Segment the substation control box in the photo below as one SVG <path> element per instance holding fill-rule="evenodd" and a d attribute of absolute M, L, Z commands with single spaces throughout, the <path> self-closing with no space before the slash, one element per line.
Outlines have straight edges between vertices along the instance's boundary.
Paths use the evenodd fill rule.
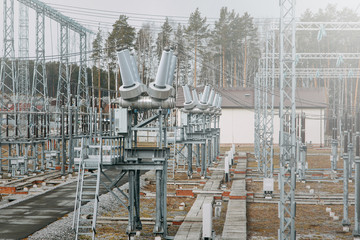
<path fill-rule="evenodd" d="M 181 112 L 181 125 L 183 126 L 187 126 L 188 124 L 188 118 L 187 120 L 188 114 L 187 113 Z"/>
<path fill-rule="evenodd" d="M 263 190 L 265 194 L 272 194 L 274 190 L 274 179 L 272 178 L 264 178 L 263 181 Z"/>
<path fill-rule="evenodd" d="M 123 134 L 128 133 L 128 112 L 127 108 L 117 108 L 119 109 L 115 109 L 114 114 L 115 112 L 115 132 L 118 134 Z"/>

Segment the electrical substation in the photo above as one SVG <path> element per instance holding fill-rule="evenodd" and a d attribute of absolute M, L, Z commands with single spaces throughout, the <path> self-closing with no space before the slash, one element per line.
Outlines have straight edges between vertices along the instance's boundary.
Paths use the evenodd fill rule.
<path fill-rule="evenodd" d="M 252 18 L 247 12 L 242 16 L 224 7 L 220 11 L 220 19 L 202 17 L 198 7 L 185 22 L 184 17 L 136 13 L 104 10 L 55 4 L 34 0 L 3 0 L 0 82 L 0 239 L 210 239 L 214 240 L 227 239 L 360 239 L 360 93 L 359 89 L 360 65 L 360 17 L 355 10 L 345 8 L 341 11 L 331 4 L 315 13 L 308 10 L 299 18 L 296 0 L 279 0 L 276 18 Z M 91 24 L 104 17 L 117 19 L 115 23 L 102 22 Z M 146 23 L 132 28 L 131 23 L 141 20 L 145 22 L 153 20 L 154 25 Z M 166 21 L 160 28 L 155 24 L 160 19 Z M 85 17 L 95 18 L 90 23 Z M 339 17 L 331 19 L 335 12 Z"/>

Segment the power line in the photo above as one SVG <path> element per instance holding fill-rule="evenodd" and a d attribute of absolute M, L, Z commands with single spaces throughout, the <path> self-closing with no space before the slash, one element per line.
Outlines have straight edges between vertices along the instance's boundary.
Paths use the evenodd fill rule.
<path fill-rule="evenodd" d="M 56 6 L 70 8 L 75 8 L 80 9 L 93 11 L 97 12 L 108 13 L 112 13 L 122 15 L 133 15 L 138 16 L 157 17 L 163 17 L 163 18 L 167 17 L 183 19 L 187 19 L 190 17 L 186 16 L 179 16 L 171 15 L 173 16 L 166 15 L 148 14 L 136 13 L 130 12 L 126 12 L 107 10 L 101 9 L 87 8 L 75 6 L 66 5 L 50 3 L 48 3 L 46 4 Z M 219 18 L 211 17 L 207 17 L 207 19 L 217 19 Z"/>

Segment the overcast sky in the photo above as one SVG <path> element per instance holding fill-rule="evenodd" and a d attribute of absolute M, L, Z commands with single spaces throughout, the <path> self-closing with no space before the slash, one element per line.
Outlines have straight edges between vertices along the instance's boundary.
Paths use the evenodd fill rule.
<path fill-rule="evenodd" d="M 83 7 L 126 12 L 134 12 L 146 14 L 153 14 L 175 16 L 188 16 L 194 9 L 198 7 L 202 13 L 208 17 L 219 17 L 219 10 L 223 5 L 240 13 L 247 11 L 253 16 L 258 18 L 269 17 L 278 17 L 279 11 L 279 0 L 99 0 L 60 0 L 46 0 L 47 3 L 53 3 Z M 301 13 L 307 8 L 315 10 L 319 8 L 324 8 L 329 3 L 336 4 L 341 8 L 346 6 L 355 9 L 359 4 L 359 0 L 297 0 L 297 13 Z"/>
<path fill-rule="evenodd" d="M 110 29 L 113 22 L 117 19 L 120 12 L 130 16 L 130 24 L 138 28 L 145 22 L 155 22 L 155 25 L 159 26 L 163 23 L 165 15 L 178 22 L 186 23 L 190 14 L 198 7 L 203 16 L 206 16 L 210 25 L 219 17 L 220 8 L 224 6 L 234 10 L 242 15 L 245 11 L 255 18 L 277 18 L 279 15 L 279 0 L 75 0 L 46 0 L 45 2 L 62 12 L 63 14 L 73 18 L 89 28 L 96 31 L 99 22 L 101 22 L 101 27 Z M 359 0 L 298 0 L 296 7 L 297 16 L 299 16 L 308 8 L 316 12 L 319 8 L 325 8 L 328 3 L 337 4 L 338 8 L 348 7 L 356 10 L 359 6 Z M 56 54 L 58 46 L 57 39 L 57 24 L 47 19 L 46 30 L 46 39 L 47 49 L 51 48 L 46 55 Z M 34 10 L 29 10 L 30 21 L 29 25 L 30 29 L 30 49 L 34 49 L 35 27 L 35 14 Z M 15 44 L 17 48 L 18 13 L 18 2 L 15 0 Z M 1 23 L 0 28 L 0 39 L 2 39 L 3 27 Z M 2 21 L 2 12 L 0 11 L 0 17 Z M 0 49 L 2 53 L 2 44 L 0 44 Z M 30 57 L 34 55 L 30 50 Z M 50 43 L 53 46 L 49 47 Z"/>

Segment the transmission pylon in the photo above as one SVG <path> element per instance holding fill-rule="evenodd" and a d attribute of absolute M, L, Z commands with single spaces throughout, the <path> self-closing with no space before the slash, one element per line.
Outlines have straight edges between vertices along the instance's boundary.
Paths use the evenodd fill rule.
<path fill-rule="evenodd" d="M 337 169 L 338 153 L 338 119 L 338 113 L 339 97 L 340 99 L 338 87 L 340 86 L 339 81 L 340 80 L 333 78 L 331 84 L 329 94 L 330 107 L 331 111 L 331 120 L 330 124 L 332 132 L 331 151 L 331 167 L 332 171 L 336 171 Z"/>
<path fill-rule="evenodd" d="M 264 178 L 273 178 L 273 129 L 274 107 L 274 87 L 275 79 L 274 75 L 275 67 L 275 57 L 274 59 L 275 51 L 275 35 L 274 31 L 272 31 L 267 33 L 266 42 L 266 53 L 270 54 L 266 54 L 265 63 L 265 77 L 263 83 L 263 110 L 264 118 L 263 116 L 264 125 L 263 123 L 264 129 L 263 135 L 264 141 L 264 145 L 262 154 L 263 156 L 263 168 Z"/>
<path fill-rule="evenodd" d="M 261 110 L 260 106 L 261 102 L 260 79 L 260 73 L 258 72 L 255 77 L 254 80 L 254 108 L 254 148 L 255 158 L 258 163 L 258 171 L 260 171 L 260 165 L 261 167 L 260 158 L 260 137 L 261 133 L 260 124 L 260 118 Z M 261 65 L 261 61 L 259 61 L 259 66 Z M 261 69 L 261 68 L 262 67 L 258 68 Z"/>
<path fill-rule="evenodd" d="M 295 69 L 296 71 L 296 57 L 295 36 L 296 32 L 295 11 L 295 0 L 280 0 L 280 47 L 279 51 L 280 69 L 280 104 L 279 108 L 280 126 L 280 137 L 279 141 L 280 147 L 280 199 L 279 208 L 280 226 L 278 234 L 279 239 L 296 239 L 295 222 L 296 209 L 295 202 L 295 192 L 296 176 L 295 172 L 296 160 L 296 128 L 295 124 L 296 116 L 296 106 L 295 102 L 296 82 Z"/>
<path fill-rule="evenodd" d="M 67 25 L 65 24 L 61 24 L 60 27 L 60 55 L 59 76 L 57 94 L 56 108 L 58 113 L 61 112 L 61 107 L 63 107 L 67 108 L 71 105 L 70 102 L 70 88 L 69 65 L 69 30 Z"/>
<path fill-rule="evenodd" d="M 36 58 L 34 64 L 34 68 L 32 90 L 31 106 L 32 114 L 32 134 L 35 134 L 35 127 L 36 125 L 34 121 L 34 113 L 42 111 L 40 112 L 48 113 L 49 107 L 48 93 L 47 84 L 46 65 L 45 58 L 45 15 L 43 11 L 37 10 L 36 15 Z M 46 119 L 45 122 L 47 131 L 48 133 L 48 129 L 49 119 Z"/>
<path fill-rule="evenodd" d="M 87 45 L 87 34 L 85 33 L 81 33 L 79 34 L 80 38 L 80 56 L 79 73 L 77 91 L 77 104 L 79 111 L 86 119 L 89 115 L 88 116 L 90 106 L 90 102 L 88 90 L 87 68 L 87 54 L 86 52 L 87 48 L 86 43 Z M 81 129 L 83 133 L 89 129 L 88 126 L 83 125 L 85 126 L 81 126 L 85 129 Z M 85 125 L 86 124 L 90 121 L 84 121 Z M 78 131 L 77 127 L 76 129 L 76 133 Z"/>
<path fill-rule="evenodd" d="M 6 114 L 6 119 L 3 120 L 3 114 L 0 115 L 0 122 L 1 126 L 0 137 L 12 137 L 17 135 L 17 106 L 16 85 L 15 62 L 14 37 L 14 0 L 4 0 L 3 3 L 3 57 L 1 62 L 0 77 L 0 111 L 5 112 Z"/>
<path fill-rule="evenodd" d="M 29 60 L 28 62 L 29 54 L 29 14 L 28 7 L 20 3 L 19 4 L 19 54 L 18 77 L 18 88 L 17 90 L 19 98 L 19 111 L 29 110 L 29 92 L 30 88 L 29 75 Z"/>

